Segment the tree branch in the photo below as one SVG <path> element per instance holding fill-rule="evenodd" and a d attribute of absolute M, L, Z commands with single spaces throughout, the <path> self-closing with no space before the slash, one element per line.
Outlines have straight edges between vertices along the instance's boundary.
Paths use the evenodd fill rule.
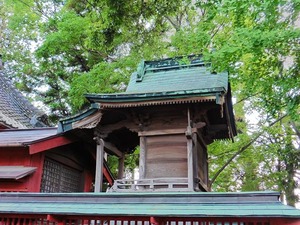
<path fill-rule="evenodd" d="M 21 0 L 17 0 L 29 8 L 33 11 L 33 13 L 37 14 L 38 16 L 42 16 L 40 15 L 44 16 L 49 19 L 49 17 L 45 14 L 44 13 L 42 10 L 41 12 L 39 8 L 38 7 L 36 12 L 33 8 L 32 10 L 32 8 L 29 4 Z"/>
<path fill-rule="evenodd" d="M 295 130 L 296 134 L 300 140 L 300 131 L 297 127 L 294 121 L 292 121 L 291 124 L 293 129 Z"/>
<path fill-rule="evenodd" d="M 175 24 L 177 23 L 173 21 L 170 17 L 165 15 L 164 17 L 170 22 L 177 32 L 178 31 L 180 30 L 180 26 L 177 24 Z"/>
<path fill-rule="evenodd" d="M 217 178 L 223 171 L 234 159 L 236 157 L 243 152 L 255 142 L 264 132 L 263 130 L 262 132 L 260 132 L 254 137 L 244 146 L 239 150 L 223 165 L 216 173 L 210 181 L 208 186 L 210 190 L 213 183 L 214 183 Z M 270 124 L 269 125 L 268 127 L 271 127 L 280 121 L 288 115 L 286 114 L 285 114 Z"/>
<path fill-rule="evenodd" d="M 240 103 L 251 98 L 252 97 L 254 97 L 258 95 L 259 93 L 260 95 L 259 91 L 258 93 L 254 93 L 253 95 L 246 96 L 246 97 L 241 99 L 234 104 L 235 105 Z"/>
<path fill-rule="evenodd" d="M 218 29 L 216 29 L 211 32 L 211 39 L 213 39 L 217 33 L 218 33 L 223 26 L 224 24 L 224 22 L 220 24 L 217 28 Z"/>

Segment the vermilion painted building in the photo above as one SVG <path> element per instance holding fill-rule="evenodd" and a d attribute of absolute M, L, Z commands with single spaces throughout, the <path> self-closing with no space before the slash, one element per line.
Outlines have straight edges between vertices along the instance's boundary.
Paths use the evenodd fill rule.
<path fill-rule="evenodd" d="M 86 192 L 94 190 L 95 168 L 96 162 L 95 158 L 96 146 L 95 141 L 77 135 L 57 134 L 57 128 L 47 127 L 47 118 L 45 114 L 36 108 L 17 90 L 13 86 L 5 75 L 0 69 L 0 172 L 0 192 Z M 112 184 L 112 177 L 109 173 L 105 163 L 104 170 L 106 180 Z"/>
<path fill-rule="evenodd" d="M 96 163 L 95 156 L 96 146 L 87 142 L 87 140 L 82 141 L 78 138 L 57 134 L 57 128 L 41 128 L 39 129 L 30 129 L 6 130 L 0 131 L 0 192 L 88 192 L 94 190 L 95 168 Z M 105 176 L 112 184 L 111 176 L 107 172 L 105 163 Z"/>

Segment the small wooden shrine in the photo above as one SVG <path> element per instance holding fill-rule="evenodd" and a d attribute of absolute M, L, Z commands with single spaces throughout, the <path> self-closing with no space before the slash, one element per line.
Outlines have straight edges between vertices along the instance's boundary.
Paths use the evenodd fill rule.
<path fill-rule="evenodd" d="M 61 132 L 89 127 L 93 127 L 95 138 L 98 142 L 99 148 L 110 154 L 116 154 L 119 158 L 119 176 L 110 191 L 114 192 L 147 191 L 208 191 L 208 177 L 207 150 L 206 146 L 216 139 L 232 139 L 236 134 L 231 98 L 230 88 L 227 73 L 213 73 L 208 65 L 198 56 L 191 56 L 154 61 L 143 61 L 139 64 L 138 69 L 131 77 L 126 92 L 114 94 L 89 94 L 85 97 L 91 102 L 96 109 L 88 116 L 64 120 L 60 122 Z M 139 168 L 139 180 L 129 180 L 123 179 L 123 170 L 124 154 L 130 154 L 138 145 L 140 149 Z"/>
<path fill-rule="evenodd" d="M 209 192 L 208 181 L 207 146 L 216 139 L 232 139 L 236 134 L 228 73 L 213 73 L 210 66 L 202 61 L 201 57 L 192 56 L 154 61 L 143 61 L 131 78 L 126 92 L 114 94 L 89 94 L 85 96 L 91 103 L 91 108 L 79 115 L 60 121 L 57 135 L 76 137 L 89 143 L 94 142 L 96 150 L 95 192 L 101 192 L 103 183 L 104 158 L 108 155 L 116 155 L 119 159 L 118 178 L 106 193 L 0 193 L 0 225 L 39 225 L 43 224 L 52 225 L 175 225 L 300 225 L 300 211 L 292 207 L 284 205 L 279 201 L 279 192 L 217 193 Z M 133 152 L 138 146 L 140 151 L 139 164 L 139 179 L 129 180 L 124 178 L 124 156 Z M 82 147 L 71 146 L 74 151 L 85 150 L 84 144 Z"/>

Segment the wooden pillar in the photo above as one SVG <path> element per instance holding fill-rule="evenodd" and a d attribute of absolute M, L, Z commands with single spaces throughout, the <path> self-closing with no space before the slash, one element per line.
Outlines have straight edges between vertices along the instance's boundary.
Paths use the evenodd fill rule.
<path fill-rule="evenodd" d="M 146 174 L 146 137 L 142 136 L 140 138 L 140 150 L 139 167 L 139 179 L 144 179 Z"/>
<path fill-rule="evenodd" d="M 194 189 L 194 170 L 193 153 L 193 146 L 192 133 L 191 124 L 190 126 L 191 121 L 190 116 L 190 112 L 189 107 L 187 112 L 188 120 L 188 124 L 186 133 L 187 143 L 187 154 L 188 172 L 188 187 L 190 191 L 193 191 Z"/>
<path fill-rule="evenodd" d="M 37 167 L 37 169 L 29 178 L 27 182 L 23 184 L 21 183 L 23 187 L 23 185 L 27 185 L 28 191 L 31 192 L 41 192 L 41 185 L 43 170 L 45 158 L 45 154 L 44 152 L 40 154 L 34 154 L 30 156 L 31 159 L 30 166 L 35 167 Z"/>
<path fill-rule="evenodd" d="M 196 183 L 195 180 L 194 182 L 195 178 L 200 178 L 199 174 L 199 170 L 201 169 L 198 156 L 199 152 L 199 144 L 197 138 L 197 133 L 192 133 L 192 154 L 193 160 L 192 158 L 193 166 L 193 173 L 192 175 L 194 179 L 193 178 L 193 188 L 195 191 L 199 191 L 199 184 L 198 180 Z"/>
<path fill-rule="evenodd" d="M 124 164 L 125 156 L 123 153 L 122 155 L 118 160 L 118 179 L 122 179 L 124 174 Z"/>
<path fill-rule="evenodd" d="M 188 171 L 188 188 L 192 191 L 194 188 L 194 173 L 193 169 L 194 171 L 193 164 L 193 154 L 192 145 L 193 147 L 192 139 L 187 139 L 187 155 Z"/>
<path fill-rule="evenodd" d="M 104 142 L 101 138 L 97 137 L 95 137 L 94 140 L 95 140 L 97 144 L 96 155 L 96 168 L 95 179 L 95 183 L 94 192 L 100 192 L 102 191 L 103 177 L 103 166 L 104 148 Z"/>

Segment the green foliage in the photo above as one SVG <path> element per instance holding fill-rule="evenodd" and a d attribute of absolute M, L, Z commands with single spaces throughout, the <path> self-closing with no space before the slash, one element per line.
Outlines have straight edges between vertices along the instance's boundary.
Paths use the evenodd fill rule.
<path fill-rule="evenodd" d="M 127 154 L 125 155 L 124 166 L 125 172 L 124 176 L 129 177 L 131 178 L 129 179 L 133 179 L 134 171 L 135 168 L 138 168 L 139 162 L 139 154 L 140 150 L 138 145 L 132 154 Z M 118 176 L 118 157 L 113 155 L 109 155 L 111 156 L 108 156 L 108 165 L 113 174 L 113 176 L 117 178 Z"/>
<path fill-rule="evenodd" d="M 129 75 L 127 71 L 122 70 L 118 70 L 119 63 L 113 63 L 107 64 L 106 62 L 102 62 L 93 67 L 94 68 L 87 73 L 78 75 L 73 78 L 71 88 L 69 94 L 72 100 L 72 104 L 75 108 L 79 110 L 84 104 L 84 100 L 81 96 L 87 93 L 97 93 L 100 91 L 103 93 L 111 93 L 119 91 L 122 89 L 122 83 L 127 80 Z"/>
<path fill-rule="evenodd" d="M 236 139 L 234 143 L 232 143 L 229 141 L 221 140 L 223 141 L 215 141 L 213 144 L 209 145 L 208 152 L 209 150 L 209 157 L 210 177 L 214 177 L 216 172 L 218 171 L 220 167 L 224 165 L 239 149 L 245 145 L 250 141 L 250 137 L 246 134 L 240 134 Z M 216 181 L 212 183 L 212 190 L 235 191 L 241 189 L 242 180 L 242 176 L 244 176 L 244 172 L 242 168 L 240 168 L 244 165 L 240 165 L 241 162 L 247 164 L 247 162 L 242 159 L 238 157 L 229 165 L 225 168 Z"/>
<path fill-rule="evenodd" d="M 281 119 L 281 124 L 276 124 L 271 127 L 266 127 L 264 131 L 259 135 L 254 144 L 236 156 L 233 162 L 226 167 L 212 185 L 212 190 L 233 191 L 240 190 L 244 191 L 263 190 L 275 190 L 280 191 L 286 195 L 287 200 L 290 205 L 294 205 L 298 200 L 298 196 L 293 192 L 298 185 L 295 179 L 299 166 L 299 147 L 293 143 L 295 141 L 294 134 L 290 126 Z M 236 139 L 236 143 L 231 143 L 227 141 L 218 141 L 209 146 L 211 172 L 212 178 L 219 171 L 220 167 L 226 163 L 239 149 L 243 147 L 256 135 L 240 134 Z"/>

